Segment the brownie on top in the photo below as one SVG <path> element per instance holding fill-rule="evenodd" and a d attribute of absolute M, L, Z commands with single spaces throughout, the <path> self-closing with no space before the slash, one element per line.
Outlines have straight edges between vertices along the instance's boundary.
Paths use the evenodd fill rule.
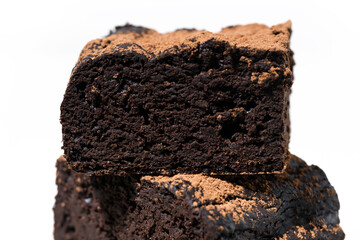
<path fill-rule="evenodd" d="M 289 156 L 288 150 L 289 134 L 289 95 L 293 79 L 292 68 L 294 63 L 289 45 L 291 30 L 291 22 L 270 27 L 258 24 L 232 26 L 225 28 L 218 33 L 185 29 L 163 34 L 150 29 L 128 25 L 118 27 L 109 36 L 91 41 L 85 46 L 71 75 L 61 107 L 61 119 L 63 135 L 63 147 L 69 163 L 77 171 L 98 174 L 118 174 L 122 172 L 147 175 L 187 173 L 226 174 L 259 173 L 277 173 L 283 171 Z"/>

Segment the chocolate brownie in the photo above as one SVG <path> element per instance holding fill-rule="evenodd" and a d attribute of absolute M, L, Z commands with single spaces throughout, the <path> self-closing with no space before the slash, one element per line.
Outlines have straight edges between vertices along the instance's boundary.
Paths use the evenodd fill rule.
<path fill-rule="evenodd" d="M 292 24 L 287 23 L 269 27 L 258 24 L 228 27 L 217 33 L 185 29 L 163 34 L 150 29 L 128 25 L 116 28 L 109 36 L 89 42 L 84 48 L 70 78 L 61 107 L 61 119 L 63 135 L 63 148 L 68 159 L 75 171 L 84 172 L 114 174 L 122 172 L 149 175 L 187 173 L 228 174 L 251 173 L 273 173 L 282 172 L 288 159 L 289 125 L 289 93 L 293 80 L 292 67 L 294 63 L 289 45 Z"/>
<path fill-rule="evenodd" d="M 54 209 L 55 215 L 55 239 L 177 239 L 344 239 L 344 234 L 339 224 L 338 212 L 339 206 L 337 195 L 321 169 L 315 166 L 309 166 L 299 158 L 292 156 L 284 174 L 266 175 L 244 175 L 236 177 L 224 176 L 217 178 L 201 174 L 165 176 L 144 176 L 139 179 L 127 175 L 117 176 L 106 175 L 102 176 L 84 174 L 70 170 L 65 159 L 61 157 L 57 163 L 57 178 L 58 192 Z"/>

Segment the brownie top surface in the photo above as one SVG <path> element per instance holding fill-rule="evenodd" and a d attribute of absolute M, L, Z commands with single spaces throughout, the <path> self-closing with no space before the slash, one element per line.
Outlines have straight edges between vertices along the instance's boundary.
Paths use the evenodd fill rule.
<path fill-rule="evenodd" d="M 79 62 L 87 57 L 94 58 L 103 54 L 115 52 L 130 51 L 140 53 L 146 56 L 151 57 L 158 55 L 166 51 L 171 51 L 175 49 L 179 49 L 192 48 L 209 40 L 213 40 L 222 42 L 226 42 L 235 47 L 239 48 L 244 47 L 258 50 L 289 51 L 289 42 L 291 31 L 291 20 L 284 23 L 269 27 L 262 24 L 254 24 L 230 26 L 222 29 L 219 33 L 213 33 L 208 31 L 191 29 L 181 29 L 171 32 L 162 34 L 152 29 L 127 24 L 123 26 L 118 26 L 108 36 L 90 41 L 84 48 L 80 55 Z"/>
<path fill-rule="evenodd" d="M 177 186 L 179 183 L 186 182 L 195 190 L 194 194 L 197 199 L 203 202 L 208 201 L 227 202 L 226 199 L 228 195 L 240 195 L 246 191 L 243 184 L 248 183 L 247 188 L 249 189 L 254 188 L 256 193 L 271 194 L 274 192 L 274 188 L 284 185 L 291 185 L 292 187 L 297 189 L 301 185 L 305 185 L 299 180 L 308 177 L 309 173 L 315 171 L 302 160 L 294 155 L 291 154 L 288 165 L 284 172 L 280 174 L 270 174 L 248 175 L 238 176 L 234 178 L 230 176 L 222 176 L 226 179 L 200 174 L 179 174 L 172 176 L 143 176 L 142 179 L 156 183 L 161 185 L 165 183 L 167 188 L 172 189 L 172 187 L 166 184 L 171 183 L 172 186 Z M 177 191 L 175 195 L 184 195 L 181 191 Z M 188 188 L 184 189 L 181 186 L 182 191 L 190 191 Z M 298 181 L 292 181 L 294 177 Z M 308 187 L 312 186 L 310 182 Z M 201 192 L 197 190 L 202 189 Z M 316 178 L 315 180 L 320 180 Z"/>
<path fill-rule="evenodd" d="M 225 219 L 228 214 L 232 214 L 232 221 L 235 223 L 243 222 L 245 218 L 252 218 L 251 214 L 257 214 L 257 216 L 272 214 L 280 209 L 283 201 L 293 202 L 293 196 L 297 195 L 302 203 L 313 201 L 315 194 L 319 193 L 319 199 L 329 199 L 332 197 L 336 198 L 336 192 L 328 182 L 324 173 L 317 166 L 309 166 L 302 160 L 292 154 L 289 165 L 283 174 L 251 176 L 251 175 L 225 180 L 199 174 L 188 175 L 184 174 L 179 174 L 172 177 L 164 176 L 144 176 L 142 179 L 166 188 L 179 198 L 189 198 L 193 207 L 198 207 L 205 208 L 207 212 L 217 211 Z M 329 221 L 337 222 L 335 217 L 327 216 Z M 249 209 L 252 209 L 250 214 Z"/>

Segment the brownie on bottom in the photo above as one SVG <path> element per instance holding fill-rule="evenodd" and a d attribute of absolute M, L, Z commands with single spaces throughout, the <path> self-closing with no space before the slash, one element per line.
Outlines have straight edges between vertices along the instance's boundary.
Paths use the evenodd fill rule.
<path fill-rule="evenodd" d="M 288 167 L 284 174 L 272 175 L 252 175 L 233 178 L 225 177 L 218 178 L 201 175 L 147 176 L 136 178 L 127 175 L 121 176 L 88 176 L 84 174 L 75 172 L 68 167 L 66 160 L 62 156 L 57 163 L 57 178 L 58 192 L 54 209 L 55 215 L 55 239 L 243 239 L 344 239 L 344 234 L 339 225 L 338 211 L 339 205 L 337 194 L 328 181 L 323 171 L 315 166 L 309 166 L 299 158 L 292 156 Z"/>

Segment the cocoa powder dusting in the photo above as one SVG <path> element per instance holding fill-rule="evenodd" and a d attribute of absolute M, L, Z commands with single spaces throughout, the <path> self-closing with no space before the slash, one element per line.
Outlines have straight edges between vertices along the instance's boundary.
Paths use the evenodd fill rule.
<path fill-rule="evenodd" d="M 286 23 L 277 25 L 270 27 L 260 24 L 239 25 L 225 28 L 217 33 L 213 33 L 206 31 L 202 31 L 194 30 L 190 31 L 186 30 L 178 30 L 173 32 L 162 34 L 150 29 L 144 32 L 130 31 L 119 31 L 100 39 L 96 39 L 87 43 L 78 60 L 81 61 L 85 58 L 94 58 L 103 54 L 118 51 L 127 44 L 126 51 L 135 51 L 149 57 L 160 54 L 165 51 L 176 51 L 176 49 L 192 48 L 200 44 L 212 39 L 219 41 L 224 41 L 235 47 L 246 47 L 250 49 L 267 50 L 289 51 L 289 39 L 291 32 L 291 22 L 287 21 Z"/>
<path fill-rule="evenodd" d="M 204 208 L 209 212 L 214 211 L 218 212 L 220 216 L 212 216 L 216 222 L 220 217 L 225 218 L 230 214 L 235 224 L 239 224 L 241 222 L 246 222 L 245 217 L 249 218 L 249 213 L 264 214 L 257 209 L 266 206 L 266 210 L 275 212 L 276 208 L 271 207 L 275 204 L 275 199 L 270 198 L 265 202 L 266 196 L 258 197 L 255 193 L 249 195 L 249 191 L 242 186 L 238 185 L 216 178 L 199 174 L 191 175 L 179 174 L 172 177 L 164 176 L 160 176 L 156 177 L 148 176 L 143 177 L 142 179 L 156 183 L 168 189 L 179 198 L 186 196 L 185 191 L 193 193 L 192 199 L 196 199 L 197 202 L 193 202 L 192 205 L 195 208 Z M 184 182 L 188 182 L 189 184 L 184 190 L 181 186 Z"/>

